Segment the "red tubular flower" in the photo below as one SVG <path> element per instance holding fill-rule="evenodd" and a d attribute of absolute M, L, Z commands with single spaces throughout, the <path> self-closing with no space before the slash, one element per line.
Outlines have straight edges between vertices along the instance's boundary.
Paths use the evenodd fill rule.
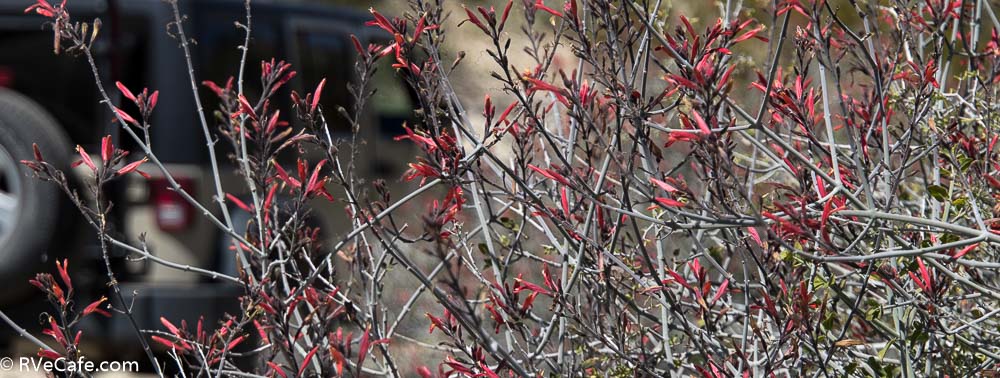
<path fill-rule="evenodd" d="M 394 137 L 394 141 L 400 141 L 406 139 L 408 139 L 414 142 L 423 149 L 428 152 L 433 152 L 438 147 L 434 139 L 425 135 L 421 132 L 419 133 L 415 132 L 404 123 L 403 127 L 407 134 Z"/>
<path fill-rule="evenodd" d="M 319 177 L 321 170 L 322 166 L 328 161 L 324 159 L 315 166 L 311 176 L 306 187 L 307 193 L 316 190 L 317 185 L 322 186 Z"/>
<path fill-rule="evenodd" d="M 556 10 L 546 6 L 543 1 L 544 0 L 537 0 L 535 4 L 534 3 L 534 8 L 537 10 L 541 10 L 551 14 L 552 15 L 558 17 L 563 17 L 563 14 L 557 11 Z"/>
<path fill-rule="evenodd" d="M 830 198 L 824 205 L 823 212 L 821 216 L 821 220 L 820 225 L 821 235 L 824 241 L 831 243 L 829 236 L 829 231 L 828 224 L 830 216 L 834 213 L 841 210 L 845 209 L 847 207 L 841 206 L 834 209 L 834 200 Z"/>
<path fill-rule="evenodd" d="M 797 225 L 787 220 L 766 211 L 762 211 L 761 214 L 765 217 L 775 222 L 775 223 L 772 227 L 777 234 L 785 236 L 785 237 L 800 236 L 805 234 L 804 230 Z"/>
<path fill-rule="evenodd" d="M 502 315 L 496 310 L 494 305 L 490 304 L 486 304 L 484 307 L 489 311 L 493 320 L 495 324 L 495 334 L 499 333 L 501 327 L 506 323 Z M 495 298 L 494 296 L 490 299 Z"/>
<path fill-rule="evenodd" d="M 24 10 L 24 13 L 29 13 L 34 11 L 38 14 L 51 18 L 55 16 L 59 11 L 64 9 L 65 7 L 66 0 L 62 1 L 58 8 L 52 6 L 51 4 L 44 0 L 38 0 L 36 4 L 31 5 Z"/>
<path fill-rule="evenodd" d="M 286 71 L 291 65 L 282 61 L 277 63 L 277 67 L 276 72 L 273 77 L 281 76 L 272 84 L 270 89 L 269 94 L 272 94 L 276 92 L 285 84 L 297 75 L 297 71 Z M 271 71 L 274 71 L 273 67 Z M 282 76 L 279 75 L 285 74 Z"/>
<path fill-rule="evenodd" d="M 931 275 L 928 269 L 925 265 L 920 257 L 917 257 L 916 260 L 918 264 L 918 269 L 921 278 L 918 278 L 913 272 L 909 272 L 910 277 L 917 285 L 920 288 L 928 295 L 932 294 L 934 287 L 934 283 Z"/>
<path fill-rule="evenodd" d="M 269 118 L 268 124 L 265 129 L 265 134 L 269 134 L 273 133 L 276 128 L 279 124 L 280 114 L 280 110 L 276 110 Z"/>
<path fill-rule="evenodd" d="M 427 25 L 425 20 L 425 16 L 421 16 L 421 18 L 419 19 L 414 31 L 412 40 L 416 40 L 420 38 L 420 37 L 425 31 L 438 29 L 439 25 Z"/>
<path fill-rule="evenodd" d="M 747 230 L 751 237 L 756 243 L 759 246 L 763 248 L 764 246 L 763 242 L 757 230 L 753 227 L 748 227 Z"/>
<path fill-rule="evenodd" d="M 701 136 L 692 132 L 682 131 L 674 131 L 669 134 L 667 143 L 665 144 L 665 148 L 677 142 L 695 142 L 701 140 Z"/>
<path fill-rule="evenodd" d="M 421 69 L 413 63 L 406 60 L 402 55 L 402 49 L 399 48 L 397 43 L 397 47 L 395 50 L 395 56 L 397 61 L 398 62 L 392 65 L 393 68 L 409 70 L 412 74 L 417 75 L 421 74 Z"/>
<path fill-rule="evenodd" d="M 706 136 L 711 134 L 712 132 L 707 123 L 698 112 L 692 110 L 692 115 L 698 127 L 702 134 Z"/>
<path fill-rule="evenodd" d="M 468 18 L 463 22 L 467 21 L 471 23 L 476 26 L 484 32 L 489 34 L 489 30 L 485 26 L 477 17 L 472 11 L 463 5 L 463 9 L 464 9 L 466 13 Z"/>
<path fill-rule="evenodd" d="M 136 161 L 126 165 L 119 169 L 116 173 L 117 176 L 121 176 L 125 175 L 129 173 L 135 172 L 147 179 L 150 178 L 150 175 L 137 169 L 149 159 L 143 158 L 143 159 Z"/>
<path fill-rule="evenodd" d="M 152 110 L 156 105 L 158 101 L 159 90 L 155 90 L 150 96 L 148 102 L 148 107 L 147 105 L 148 110 Z"/>
<path fill-rule="evenodd" d="M 756 38 L 764 42 L 768 42 L 768 38 L 756 35 L 761 31 L 764 30 L 764 26 L 761 25 L 733 39 L 732 42 L 735 44 L 747 40 L 751 38 Z"/>
<path fill-rule="evenodd" d="M 578 8 L 576 0 L 567 0 L 564 4 L 564 10 L 563 8 L 564 13 L 568 19 L 576 23 L 578 22 Z"/>
<path fill-rule="evenodd" d="M 533 307 L 533 303 L 537 297 L 539 293 L 540 292 L 532 292 L 525 300 L 522 305 L 520 309 L 521 313 L 526 313 Z"/>
<path fill-rule="evenodd" d="M 788 11 L 793 10 L 805 17 L 809 18 L 808 14 L 805 11 L 799 0 L 787 0 L 779 10 L 778 9 L 777 15 L 782 15 Z"/>
<path fill-rule="evenodd" d="M 721 91 L 724 89 L 729 82 L 730 77 L 732 73 L 735 69 L 737 65 L 733 65 L 725 71 L 718 81 L 716 86 L 716 90 Z"/>
<path fill-rule="evenodd" d="M 529 163 L 527 167 L 547 178 L 558 182 L 561 184 L 569 186 L 571 185 L 568 179 L 556 171 L 551 169 L 546 169 L 540 168 Z"/>
<path fill-rule="evenodd" d="M 568 219 L 570 218 L 570 212 L 568 200 L 568 194 L 565 186 L 560 188 L 560 200 L 562 207 L 564 216 Z"/>
<path fill-rule="evenodd" d="M 34 279 L 30 279 L 28 283 L 34 286 L 40 290 L 44 291 L 48 291 L 48 289 L 45 284 L 42 283 L 39 276 L 35 276 L 37 277 Z"/>
<path fill-rule="evenodd" d="M 325 85 L 326 79 L 325 78 L 321 80 L 313 94 L 310 110 L 310 113 L 314 113 L 318 107 L 322 91 Z"/>
<path fill-rule="evenodd" d="M 466 376 L 473 377 L 477 375 L 472 370 L 453 358 L 450 354 L 446 359 L 444 363 L 453 370 L 446 375 L 447 376 L 455 375 L 453 373 L 458 373 Z"/>
<path fill-rule="evenodd" d="M 559 102 L 568 107 L 571 105 L 568 100 L 565 96 L 563 89 L 557 87 L 551 84 L 541 80 L 534 78 L 529 78 L 528 81 L 533 85 L 527 89 L 529 93 L 536 91 L 545 91 L 553 93 Z"/>
<path fill-rule="evenodd" d="M 661 197 L 657 197 L 653 199 L 662 206 L 667 207 L 685 207 L 684 203 L 670 198 Z"/>
<path fill-rule="evenodd" d="M 81 160 L 76 162 L 72 165 L 73 167 L 77 166 L 81 163 L 85 165 L 95 172 L 97 170 L 96 166 L 92 160 L 89 155 L 81 146 L 77 145 L 76 148 L 76 152 L 81 156 Z"/>
<path fill-rule="evenodd" d="M 178 344 L 185 350 L 190 350 L 190 345 L 183 339 L 181 331 L 174 325 L 170 321 L 163 317 L 161 317 L 160 320 L 163 325 L 175 336 L 176 336 L 180 343 Z"/>
<path fill-rule="evenodd" d="M 543 279 L 545 284 L 551 291 L 556 292 L 560 292 L 561 288 L 560 283 L 553 278 L 550 273 L 548 264 L 544 264 L 542 271 Z"/>
<path fill-rule="evenodd" d="M 33 155 L 36 161 L 39 162 L 43 162 L 44 160 L 37 143 L 33 143 L 32 146 L 33 151 Z M 992 142 L 991 144 L 991 150 L 992 148 Z"/>
<path fill-rule="evenodd" d="M 249 213 L 252 213 L 253 211 L 251 207 L 247 205 L 241 200 L 237 197 L 229 193 L 226 193 L 226 198 L 238 207 L 243 210 Z"/>
<path fill-rule="evenodd" d="M 56 263 L 57 269 L 63 282 L 66 286 L 68 291 L 73 292 L 73 286 L 72 282 L 68 273 L 68 259 L 64 259 L 61 264 L 57 259 Z"/>
<path fill-rule="evenodd" d="M 729 279 L 725 279 L 720 285 L 717 289 L 712 299 L 708 302 L 708 306 L 712 306 L 723 296 L 727 293 L 729 283 Z"/>
<path fill-rule="evenodd" d="M 435 328 L 446 330 L 450 329 L 442 319 L 435 316 L 427 312 L 426 315 L 431 322 L 431 325 L 429 329 L 429 333 L 433 333 Z"/>
<path fill-rule="evenodd" d="M 958 259 L 976 248 L 981 244 L 979 243 L 975 243 L 966 247 L 952 255 L 953 260 L 954 259 Z"/>
<path fill-rule="evenodd" d="M 484 110 L 483 115 L 489 122 L 495 114 L 495 108 L 492 103 L 491 98 L 487 93 L 484 100 Z"/>
<path fill-rule="evenodd" d="M 154 335 L 155 336 L 150 336 L 152 340 L 173 350 L 182 351 L 187 351 L 190 349 L 183 346 L 175 343 L 163 337 Z"/>
<path fill-rule="evenodd" d="M 317 345 L 307 353 L 303 359 L 299 370 L 297 376 L 303 376 L 303 374 L 308 367 L 309 363 L 314 356 L 318 349 L 320 345 Z"/>
<path fill-rule="evenodd" d="M 298 180 L 289 176 L 287 172 L 280 165 L 275 162 L 274 164 L 278 177 L 285 183 L 290 186 L 294 188 L 298 188 L 301 186 L 301 182 Z"/>
<path fill-rule="evenodd" d="M 116 81 L 116 85 L 119 90 L 123 95 L 126 98 L 135 103 L 138 102 L 136 98 L 133 94 L 124 84 L 119 81 Z"/>
<path fill-rule="evenodd" d="M 686 87 L 692 90 L 696 90 L 699 88 L 697 84 L 685 78 L 678 75 L 670 74 L 663 78 L 669 82 L 673 84 L 678 84 L 682 86 Z"/>
<path fill-rule="evenodd" d="M 414 181 L 412 180 L 420 176 L 420 184 L 423 185 L 426 180 L 430 178 L 436 178 L 441 177 L 441 171 L 423 162 L 409 164 L 410 168 L 408 173 L 403 177 L 403 181 Z"/>
<path fill-rule="evenodd" d="M 113 155 L 114 149 L 111 139 L 110 135 L 109 135 L 102 138 L 101 153 L 101 157 L 102 161 L 106 163 L 110 161 Z"/>
<path fill-rule="evenodd" d="M 343 375 L 344 367 L 346 360 L 344 356 L 337 348 L 332 342 L 328 349 L 331 356 L 335 362 L 335 368 L 338 375 Z"/>
<path fill-rule="evenodd" d="M 286 374 L 280 366 L 273 362 L 269 361 L 265 362 L 271 370 L 271 371 L 280 376 L 283 378 L 288 378 Z"/>
<path fill-rule="evenodd" d="M 51 287 L 51 291 L 53 295 L 58 301 L 61 305 L 65 305 L 66 303 L 66 298 L 63 291 L 60 286 L 56 283 L 52 281 Z"/>
<path fill-rule="evenodd" d="M 254 326 L 258 333 L 258 337 L 262 340 L 260 341 L 265 345 L 270 344 L 270 342 L 266 329 L 256 318 L 253 322 Z"/>
<path fill-rule="evenodd" d="M 476 377 L 496 378 L 500 378 L 499 376 L 483 362 L 480 361 L 478 364 L 480 369 L 484 372 L 483 373 L 477 374 Z"/>
<path fill-rule="evenodd" d="M 497 123 L 502 123 L 507 122 L 507 118 L 510 113 L 515 107 L 518 103 L 516 101 L 514 102 L 513 102 L 503 111 L 498 119 Z"/>
<path fill-rule="evenodd" d="M 231 341 L 229 343 L 226 348 L 226 350 L 231 350 L 240 344 L 245 340 L 247 336 L 246 335 L 242 335 L 235 338 Z"/>
<path fill-rule="evenodd" d="M 233 120 L 243 114 L 245 114 L 254 120 L 258 120 L 258 118 L 253 107 L 242 93 L 238 97 L 239 111 L 232 113 Z"/>
<path fill-rule="evenodd" d="M 553 296 L 552 292 L 533 283 L 523 280 L 522 275 L 519 275 L 515 280 L 515 285 L 513 291 L 515 295 L 519 293 L 524 290 L 528 290 L 545 295 L 551 297 Z"/>
<path fill-rule="evenodd" d="M 433 374 L 430 369 L 425 366 L 420 366 L 417 370 L 418 376 L 419 374 L 421 378 L 433 378 Z"/>
<path fill-rule="evenodd" d="M 365 331 L 360 342 L 359 346 L 358 367 L 363 366 L 365 358 L 372 347 L 379 344 L 388 344 L 390 339 L 380 339 L 372 341 L 370 339 L 370 326 L 368 326 Z"/>
<path fill-rule="evenodd" d="M 672 194 L 678 192 L 678 189 L 672 185 L 669 184 L 663 181 L 651 177 L 650 182 L 656 185 L 663 190 L 667 192 Z"/>
<path fill-rule="evenodd" d="M 353 34 L 351 34 L 350 37 L 352 41 L 352 43 L 356 51 L 359 55 L 366 55 L 367 50 L 363 48 L 361 43 L 357 37 Z"/>
<path fill-rule="evenodd" d="M 92 313 L 97 313 L 102 315 L 106 317 L 111 317 L 111 313 L 107 311 L 100 308 L 103 303 L 107 301 L 106 297 L 102 296 L 101 298 L 93 302 L 85 308 L 82 314 L 84 317 Z"/>
<path fill-rule="evenodd" d="M 323 159 L 313 168 L 311 176 L 310 176 L 307 182 L 305 172 L 307 168 L 305 161 L 301 160 L 299 162 L 299 172 L 301 182 L 306 182 L 303 186 L 304 194 L 306 197 L 311 198 L 318 195 L 323 197 L 333 202 L 333 197 L 326 191 L 325 186 L 328 180 L 328 177 L 321 177 L 322 168 L 328 160 Z"/>
<path fill-rule="evenodd" d="M 39 349 L 37 355 L 42 358 L 46 358 L 54 360 L 57 360 L 64 357 L 62 355 L 54 351 L 50 350 L 43 349 Z"/>
<path fill-rule="evenodd" d="M 180 332 L 178 328 L 170 322 L 170 321 L 163 317 L 161 317 L 160 320 L 163 325 L 172 333 L 177 336 L 180 336 Z"/>
<path fill-rule="evenodd" d="M 374 20 L 366 22 L 366 26 L 377 26 L 390 33 L 391 34 L 397 34 L 397 31 L 394 25 L 385 17 L 373 8 L 369 8 L 369 12 L 374 16 Z"/>
<path fill-rule="evenodd" d="M 513 2 L 513 0 L 508 0 L 508 1 L 505 7 L 501 16 L 501 19 L 498 28 L 498 30 L 503 30 L 504 27 L 509 15 Z"/>
<path fill-rule="evenodd" d="M 62 330 L 57 323 L 55 318 L 50 316 L 49 319 L 49 328 L 43 330 L 42 333 L 47 335 L 53 338 L 56 342 L 65 347 L 69 344 L 63 334 Z"/>
<path fill-rule="evenodd" d="M 121 119 L 123 121 L 130 124 L 137 126 L 140 124 L 132 117 L 126 112 L 120 108 L 114 107 L 114 111 Z"/>
<path fill-rule="evenodd" d="M 213 82 L 208 80 L 202 81 L 202 85 L 208 88 L 219 97 L 222 97 L 225 92 L 223 89 Z"/>

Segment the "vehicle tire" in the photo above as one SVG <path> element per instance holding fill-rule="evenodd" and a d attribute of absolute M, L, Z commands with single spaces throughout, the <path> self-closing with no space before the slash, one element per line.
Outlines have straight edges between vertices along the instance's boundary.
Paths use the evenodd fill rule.
<path fill-rule="evenodd" d="M 31 176 L 30 172 L 20 161 L 34 159 L 32 145 L 37 143 L 46 161 L 63 170 L 67 169 L 70 157 L 71 143 L 54 118 L 38 104 L 21 94 L 0 87 L 0 283 L 6 287 L 0 291 L 0 303 L 6 303 L 23 297 L 30 287 L 26 281 L 41 269 L 41 263 L 56 253 L 54 240 L 58 238 L 61 212 L 65 210 L 67 201 L 59 188 L 51 182 L 44 182 Z"/>

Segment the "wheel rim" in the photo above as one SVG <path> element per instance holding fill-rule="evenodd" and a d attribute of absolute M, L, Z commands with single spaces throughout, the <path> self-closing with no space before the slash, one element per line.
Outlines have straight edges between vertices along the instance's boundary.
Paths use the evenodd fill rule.
<path fill-rule="evenodd" d="M 4 147 L 0 144 L 0 246 L 4 245 L 13 232 L 16 225 L 19 209 L 19 204 L 21 197 L 21 177 L 18 164 Z"/>

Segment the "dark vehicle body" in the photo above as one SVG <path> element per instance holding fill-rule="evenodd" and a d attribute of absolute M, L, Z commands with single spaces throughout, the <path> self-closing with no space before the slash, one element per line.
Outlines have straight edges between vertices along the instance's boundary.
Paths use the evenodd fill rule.
<path fill-rule="evenodd" d="M 97 75 L 117 105 L 131 111 L 114 88 L 116 80 L 137 91 L 144 87 L 161 91 L 151 122 L 152 149 L 173 176 L 207 208 L 218 211 L 212 199 L 215 193 L 204 134 L 192 92 L 186 60 L 172 25 L 174 16 L 169 5 L 161 0 L 70 0 L 68 6 L 74 21 L 102 20 L 102 29 L 93 50 L 99 69 Z M 39 142 L 67 167 L 74 144 L 96 153 L 102 136 L 111 134 L 117 144 L 137 155 L 141 152 L 115 122 L 100 99 L 90 67 L 83 58 L 53 53 L 52 32 L 44 27 L 45 18 L 23 13 L 30 1 L 0 1 L 0 113 L 6 100 L 51 116 L 27 124 L 47 124 Z M 328 79 L 323 99 L 332 130 L 346 137 L 348 129 L 335 114 L 337 105 L 350 109 L 351 98 L 345 87 L 355 78 L 353 48 L 348 35 L 355 34 L 366 44 L 381 37 L 363 25 L 368 17 L 358 11 L 315 5 L 254 1 L 252 7 L 252 31 L 245 77 L 248 98 L 258 98 L 261 60 L 287 60 L 299 74 L 276 96 L 282 109 L 288 109 L 289 91 L 310 92 L 322 78 Z M 0 297 L 0 309 L 19 316 L 27 327 L 37 326 L 39 302 L 26 280 L 37 271 L 52 271 L 54 258 L 68 258 L 83 302 L 106 293 L 106 279 L 96 238 L 59 193 L 40 199 L 36 193 L 46 189 L 20 169 L 20 179 L 0 180 L 0 196 L 7 190 L 20 208 L 14 212 L 7 240 L 0 238 L 0 280 L 7 289 Z M 109 188 L 114 205 L 116 234 L 136 245 L 142 233 L 152 253 L 174 262 L 232 273 L 231 255 L 221 232 L 167 187 L 162 174 L 147 166 L 153 179 L 129 178 Z M 124 293 L 136 293 L 134 307 L 140 327 L 157 328 L 159 316 L 194 321 L 202 315 L 211 320 L 232 307 L 240 288 L 146 262 L 129 261 L 120 250 L 111 251 Z M 244 32 L 236 23 L 246 23 L 244 3 L 238 0 L 178 1 L 187 34 L 192 38 L 192 60 L 199 92 L 214 139 L 216 98 L 201 82 L 208 79 L 221 85 L 238 71 Z M 359 138 L 367 141 L 359 156 L 358 174 L 363 177 L 399 177 L 401 165 L 387 157 L 386 148 L 400 148 L 390 140 L 411 112 L 409 94 L 387 66 L 374 79 L 382 92 L 364 119 Z M 4 149 L 4 129 L 13 133 L 5 149 L 14 161 L 31 158 L 17 145 L 36 142 L 24 123 L 0 115 L 0 154 Z M 87 325 L 106 337 L 96 342 L 123 343 L 135 338 L 121 316 Z M 342 205 L 316 204 L 317 221 L 330 229 L 347 227 Z M 227 192 L 243 194 L 222 142 L 215 146 L 223 174 L 221 178 Z M 11 249 L 11 241 L 26 238 L 31 246 Z M 52 213 L 56 218 L 41 222 L 26 216 Z"/>

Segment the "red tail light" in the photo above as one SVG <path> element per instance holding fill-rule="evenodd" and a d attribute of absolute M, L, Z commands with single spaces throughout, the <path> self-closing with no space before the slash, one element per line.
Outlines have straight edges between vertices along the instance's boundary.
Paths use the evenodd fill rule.
<path fill-rule="evenodd" d="M 11 87 L 13 83 L 14 77 L 14 73 L 9 67 L 5 66 L 0 66 L 0 87 Z"/>
<path fill-rule="evenodd" d="M 150 198 L 153 206 L 157 224 L 161 230 L 169 232 L 176 232 L 185 230 L 191 225 L 194 212 L 194 207 L 177 193 L 172 188 L 169 182 L 166 178 L 153 178 L 148 181 L 150 190 Z M 189 178 L 179 178 L 175 177 L 175 181 L 188 193 L 192 193 L 194 189 L 194 181 Z"/>

